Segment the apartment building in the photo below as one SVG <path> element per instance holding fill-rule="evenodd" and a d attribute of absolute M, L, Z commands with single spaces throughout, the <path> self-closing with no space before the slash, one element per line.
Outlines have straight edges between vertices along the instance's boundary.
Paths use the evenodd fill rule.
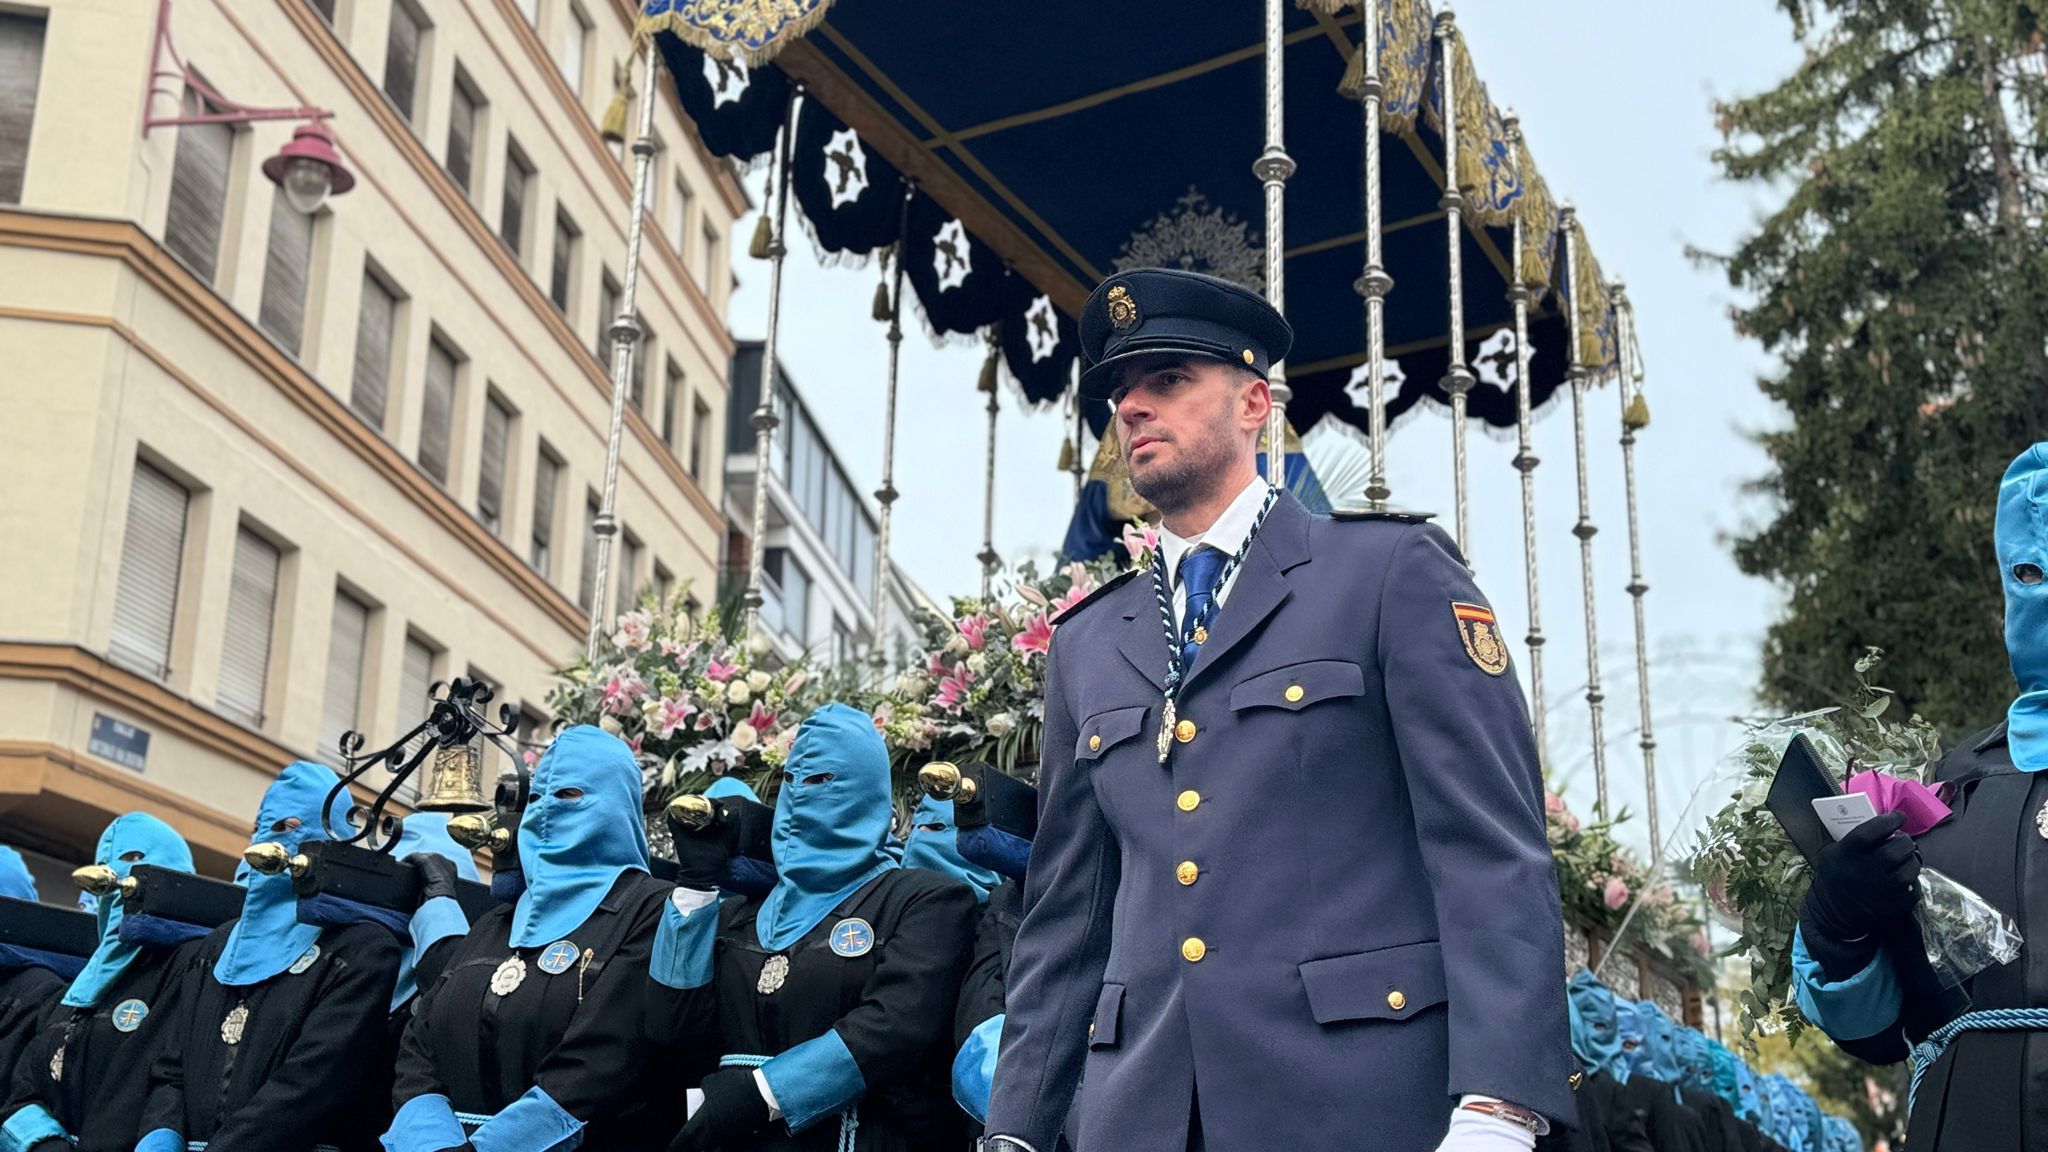
<path fill-rule="evenodd" d="M 292 134 L 293 120 L 144 127 L 144 117 L 223 111 L 181 83 L 168 56 L 149 99 L 150 6 L 101 0 L 0 7 L 0 667 L 0 840 L 28 849 L 48 872 L 85 860 L 107 819 L 137 807 L 165 817 L 192 843 L 203 870 L 224 875 L 243 846 L 259 795 L 284 761 L 333 761 L 345 730 L 383 745 L 425 716 L 429 684 L 461 675 L 486 678 L 539 734 L 552 670 L 580 650 L 594 603 L 594 532 L 610 411 L 608 327 L 618 309 L 630 211 L 629 155 L 599 137 L 618 62 L 629 58 L 632 6 L 607 0 L 176 0 L 165 9 L 178 55 L 205 84 L 240 106 L 322 107 L 356 186 L 306 216 L 259 169 Z M 627 601 L 648 587 L 710 600 L 721 568 L 730 235 L 747 199 L 730 166 L 707 155 L 672 98 L 662 100 L 638 309 L 649 333 L 632 386 L 619 478 L 615 597 Z"/>

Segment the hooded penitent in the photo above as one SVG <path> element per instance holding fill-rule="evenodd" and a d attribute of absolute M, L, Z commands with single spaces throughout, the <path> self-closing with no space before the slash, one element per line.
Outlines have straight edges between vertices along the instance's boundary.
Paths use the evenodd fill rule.
<path fill-rule="evenodd" d="M 104 830 L 95 850 L 94 863 L 111 868 L 118 878 L 126 879 L 137 864 L 145 863 L 190 873 L 193 869 L 193 858 L 186 842 L 164 822 L 145 813 L 130 813 L 117 818 Z M 61 1002 L 70 1008 L 95 1006 L 102 994 L 144 949 L 138 944 L 124 942 L 119 938 L 124 903 L 117 892 L 99 900 L 95 912 L 99 930 L 99 945 L 68 988 Z"/>
<path fill-rule="evenodd" d="M 459 877 L 473 881 L 479 876 L 472 854 L 452 840 L 447 833 L 448 814 L 417 812 L 404 818 L 399 839 L 392 849 L 392 856 L 401 860 L 412 854 L 424 852 L 436 854 L 453 862 Z M 401 958 L 391 1003 L 393 1010 L 405 1004 L 418 991 L 415 976 L 416 946 L 408 945 Z"/>
<path fill-rule="evenodd" d="M 214 976 L 222 986 L 243 987 L 262 983 L 285 971 L 314 945 L 323 929 L 299 922 L 296 896 L 288 870 L 273 874 L 249 873 L 242 911 L 214 967 Z M 337 830 L 347 827 L 346 815 L 352 801 L 348 790 L 334 791 L 339 779 L 331 769 L 308 760 L 289 764 L 266 791 L 260 804 L 250 844 L 276 842 L 295 855 L 309 841 L 326 838 L 322 817 Z M 335 793 L 332 806 L 326 806 L 330 793 Z"/>
<path fill-rule="evenodd" d="M 1001 883 L 1002 877 L 993 871 L 972 864 L 961 855 L 954 818 L 954 802 L 927 796 L 920 801 L 913 814 L 911 831 L 907 839 L 901 866 L 923 868 L 951 875 L 974 888 L 978 899 L 985 900 L 989 891 Z"/>
<path fill-rule="evenodd" d="M 1740 1060 L 1733 1052 L 1717 1041 L 1709 1038 L 1707 1043 L 1713 1067 L 1713 1091 L 1731 1106 L 1739 1117 L 1746 1110 L 1742 1092 L 1741 1077 L 1744 1069 Z"/>
<path fill-rule="evenodd" d="M 760 945 L 773 951 L 785 949 L 807 934 L 845 898 L 897 864 L 887 850 L 892 813 L 887 750 L 869 715 L 836 702 L 814 712 L 800 727 L 784 767 L 784 781 L 778 793 L 773 828 L 773 848 L 779 879 L 758 910 L 756 929 Z"/>
<path fill-rule="evenodd" d="M 589 919 L 625 872 L 649 870 L 649 852 L 642 812 L 641 775 L 633 753 L 623 741 L 593 726 L 579 725 L 563 731 L 548 748 L 533 771 L 530 797 L 519 825 L 518 852 L 525 885 L 514 909 L 510 942 L 513 948 L 539 947 L 564 938 Z"/>
<path fill-rule="evenodd" d="M 1714 1062 L 1707 1038 L 1695 1029 L 1676 1025 L 1676 1046 L 1682 1077 L 1682 1086 L 1711 1094 L 1716 1091 Z"/>
<path fill-rule="evenodd" d="M 1670 1018 L 1653 1001 L 1641 1000 L 1634 1005 L 1635 1021 L 1643 1036 L 1642 1042 L 1633 1055 L 1632 1066 L 1634 1072 L 1676 1085 L 1681 1081 L 1681 1075 L 1676 1038 L 1677 1030 Z"/>
<path fill-rule="evenodd" d="M 2048 769 L 2048 577 L 2048 461 L 2048 442 L 2027 448 L 2008 468 L 2001 483 L 1995 522 L 1995 542 L 2005 600 L 2005 632 L 2011 669 L 2019 691 L 2008 710 L 2008 743 L 2014 767 L 2027 772 Z"/>
<path fill-rule="evenodd" d="M 1568 1003 L 1571 1013 L 1571 1045 L 1575 1055 L 1586 1070 L 1603 1072 L 1624 1083 L 1629 1076 L 1629 1060 L 1624 1052 L 1616 998 L 1590 972 L 1582 969 L 1568 982 Z"/>

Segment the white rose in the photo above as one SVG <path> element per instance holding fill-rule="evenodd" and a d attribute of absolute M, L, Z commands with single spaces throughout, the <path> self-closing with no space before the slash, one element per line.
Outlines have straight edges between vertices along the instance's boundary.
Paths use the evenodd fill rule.
<path fill-rule="evenodd" d="M 971 650 L 968 640 L 956 631 L 947 642 L 945 650 L 947 654 L 956 657 L 964 656 Z"/>
<path fill-rule="evenodd" d="M 764 671 L 756 671 L 749 674 L 747 678 L 747 685 L 753 693 L 758 694 L 766 691 L 772 682 L 770 675 Z"/>
<path fill-rule="evenodd" d="M 986 723 L 986 729 L 990 735 L 999 738 L 1005 736 L 1014 730 L 1017 725 L 1016 717 L 1010 712 L 1001 712 L 990 716 Z"/>
<path fill-rule="evenodd" d="M 733 705 L 745 705 L 749 703 L 752 697 L 753 693 L 746 681 L 734 680 L 727 685 L 726 700 Z"/>
<path fill-rule="evenodd" d="M 985 674 L 987 667 L 987 658 L 985 653 L 977 652 L 967 658 L 966 663 L 969 672 L 977 676 Z"/>
<path fill-rule="evenodd" d="M 729 737 L 729 741 L 735 750 L 741 753 L 750 752 L 759 742 L 759 733 L 750 723 L 742 722 L 734 727 Z"/>
<path fill-rule="evenodd" d="M 707 701 L 716 703 L 725 701 L 727 693 L 727 684 L 711 680 L 702 694 Z"/>
<path fill-rule="evenodd" d="M 769 638 L 764 634 L 750 635 L 746 643 L 747 649 L 751 655 L 758 657 L 767 653 L 769 649 Z"/>
<path fill-rule="evenodd" d="M 1770 782 L 1764 779 L 1757 779 L 1748 784 L 1737 797 L 1737 809 L 1741 812 L 1751 811 L 1763 804 L 1767 796 Z"/>

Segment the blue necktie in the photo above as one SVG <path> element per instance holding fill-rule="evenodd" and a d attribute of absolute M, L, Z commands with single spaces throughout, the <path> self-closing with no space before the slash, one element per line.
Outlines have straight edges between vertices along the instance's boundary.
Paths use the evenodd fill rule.
<path fill-rule="evenodd" d="M 1201 545 L 1184 555 L 1179 566 L 1179 579 L 1186 594 L 1181 631 L 1181 655 L 1183 672 L 1192 667 L 1201 646 L 1196 637 L 1199 628 L 1206 639 L 1206 629 L 1215 611 L 1215 595 L 1220 575 L 1227 559 L 1219 549 Z"/>

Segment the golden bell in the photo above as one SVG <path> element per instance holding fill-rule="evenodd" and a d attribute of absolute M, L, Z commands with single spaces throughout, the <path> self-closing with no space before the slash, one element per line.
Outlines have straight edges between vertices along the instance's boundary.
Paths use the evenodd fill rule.
<path fill-rule="evenodd" d="M 692 832 L 698 832 L 710 827 L 715 820 L 716 810 L 711 800 L 704 795 L 691 793 L 679 795 L 670 801 L 667 807 L 667 816 L 671 821 Z"/>
<path fill-rule="evenodd" d="M 481 739 L 462 744 L 437 747 L 429 768 L 422 773 L 416 810 L 430 812 L 485 812 L 493 807 L 484 793 Z"/>
<path fill-rule="evenodd" d="M 97 897 L 104 897 L 114 892 L 118 886 L 120 879 L 110 866 L 95 864 L 81 867 L 73 871 L 72 880 L 80 889 Z"/>
<path fill-rule="evenodd" d="M 938 800 L 971 801 L 977 791 L 975 782 L 964 775 L 956 765 L 944 761 L 928 763 L 919 772 L 919 783 L 929 797 Z"/>
<path fill-rule="evenodd" d="M 304 876 L 310 868 L 310 860 L 305 854 L 293 854 L 280 843 L 266 842 L 253 845 L 244 852 L 244 859 L 255 872 L 265 875 L 276 875 L 289 870 L 294 877 Z"/>
<path fill-rule="evenodd" d="M 614 92 L 600 122 L 600 137 L 606 144 L 622 144 L 626 141 L 628 105 L 635 93 L 630 81 L 630 70 L 622 63 L 615 61 L 613 70 Z"/>

